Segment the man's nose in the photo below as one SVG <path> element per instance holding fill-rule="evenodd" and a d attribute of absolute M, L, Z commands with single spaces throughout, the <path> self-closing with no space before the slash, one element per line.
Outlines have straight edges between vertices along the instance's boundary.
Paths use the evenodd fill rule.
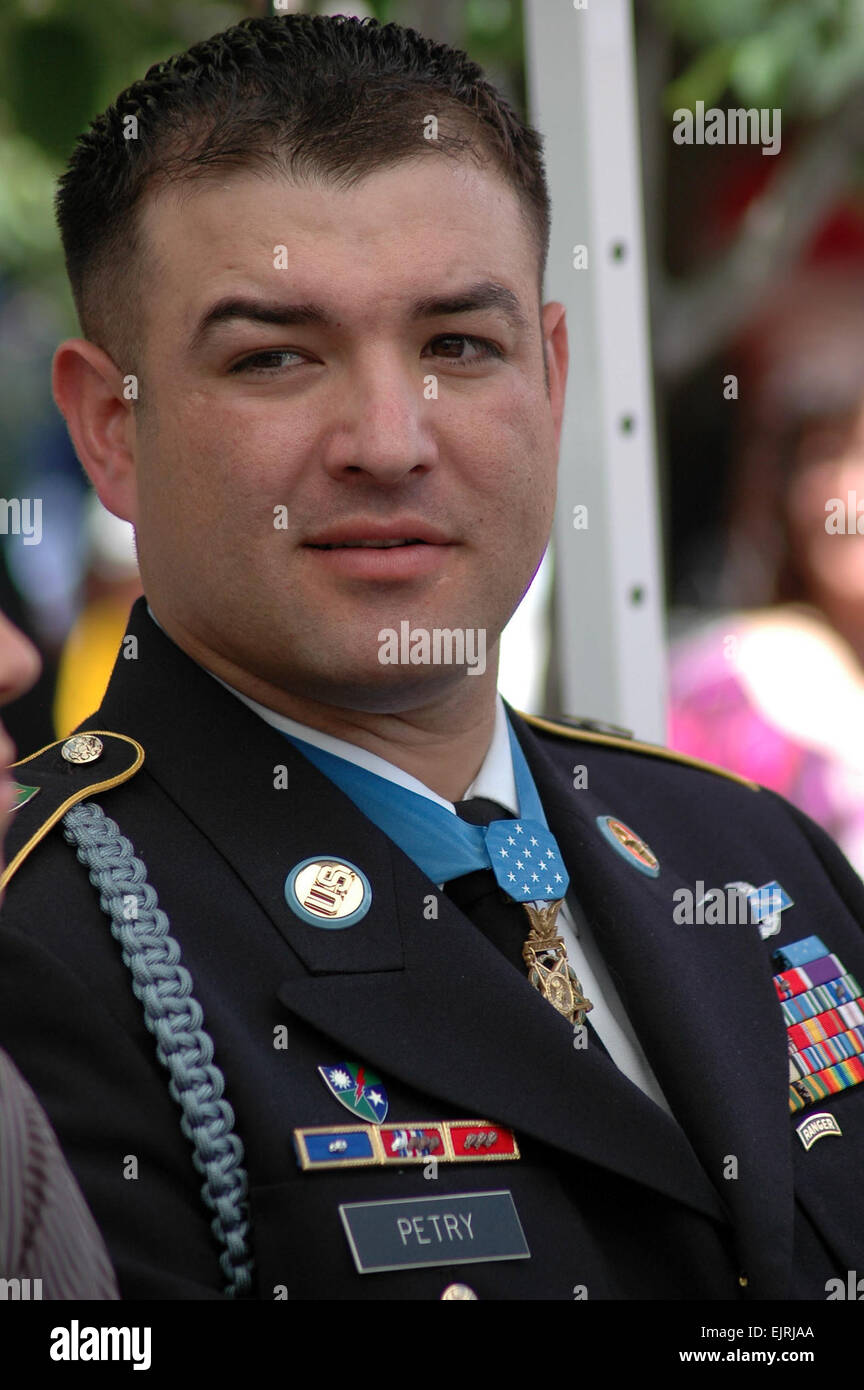
<path fill-rule="evenodd" d="M 430 374 L 393 356 L 380 355 L 355 371 L 339 407 L 336 427 L 332 432 L 325 454 L 327 470 L 335 477 L 364 474 L 385 486 L 394 484 L 411 474 L 425 472 L 434 467 L 438 456 L 432 424 L 434 410 L 441 408 L 435 396 L 437 384 Z"/>

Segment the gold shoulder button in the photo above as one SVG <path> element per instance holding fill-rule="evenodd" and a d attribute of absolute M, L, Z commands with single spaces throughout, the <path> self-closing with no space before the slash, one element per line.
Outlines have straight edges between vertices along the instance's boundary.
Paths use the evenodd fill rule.
<path fill-rule="evenodd" d="M 77 764 L 90 763 L 99 759 L 102 755 L 104 747 L 101 739 L 93 734 L 79 734 L 66 739 L 61 748 L 61 755 L 66 761 Z"/>
<path fill-rule="evenodd" d="M 10 770 L 16 784 L 16 803 L 10 815 L 6 840 L 7 867 L 0 878 L 0 892 L 4 889 L 31 852 L 73 805 L 88 798 L 105 792 L 129 780 L 142 766 L 145 756 L 143 747 L 130 736 L 101 730 L 85 730 L 50 744 L 13 764 Z"/>
<path fill-rule="evenodd" d="M 759 784 L 735 772 L 662 746 L 636 741 L 625 729 L 615 734 L 599 731 L 598 721 L 586 720 L 559 722 L 517 711 L 516 712 L 532 727 L 577 741 L 618 748 L 629 752 L 671 761 L 703 771 L 713 773 L 755 791 L 761 790 Z M 617 726 L 604 726 L 611 729 Z"/>

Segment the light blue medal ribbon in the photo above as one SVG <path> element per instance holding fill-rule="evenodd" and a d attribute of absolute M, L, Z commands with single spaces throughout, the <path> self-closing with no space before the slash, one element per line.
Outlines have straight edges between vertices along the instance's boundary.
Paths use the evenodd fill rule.
<path fill-rule="evenodd" d="M 283 735 L 333 782 L 436 883 L 445 883 L 475 870 L 491 868 L 498 884 L 511 899 L 524 903 L 531 925 L 523 950 L 529 981 L 555 1009 L 572 1024 L 581 1026 L 592 1007 L 568 961 L 563 939 L 557 936 L 556 917 L 570 881 L 555 838 L 550 833 L 530 769 L 508 719 L 508 729 L 518 803 L 525 816 L 495 821 L 486 827 L 470 824 L 434 801 L 290 734 Z"/>
<path fill-rule="evenodd" d="M 526 814 L 518 819 L 496 820 L 486 827 L 468 823 L 429 798 L 382 777 L 346 759 L 289 734 L 283 735 L 336 785 L 436 883 L 446 882 L 478 869 L 491 868 L 500 887 L 516 901 L 558 900 L 564 897 L 570 880 L 557 844 L 549 830 L 537 790 L 523 752 L 508 719 L 508 728 L 519 808 Z"/>

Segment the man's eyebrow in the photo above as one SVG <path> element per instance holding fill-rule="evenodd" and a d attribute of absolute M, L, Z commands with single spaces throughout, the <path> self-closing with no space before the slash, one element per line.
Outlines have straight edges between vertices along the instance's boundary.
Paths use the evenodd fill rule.
<path fill-rule="evenodd" d="M 232 320 L 241 320 L 285 327 L 307 325 L 330 327 L 336 320 L 323 306 L 315 302 L 291 303 L 238 296 L 227 296 L 213 304 L 201 317 L 189 341 L 189 350 L 194 352 L 215 327 Z M 450 295 L 425 297 L 414 302 L 408 313 L 413 322 L 428 318 L 443 317 L 487 309 L 497 309 L 515 330 L 525 329 L 527 323 L 516 295 L 504 286 L 493 281 L 484 281 Z"/>
<path fill-rule="evenodd" d="M 451 295 L 443 296 L 432 296 L 416 301 L 411 310 L 411 317 L 414 321 L 430 317 L 442 317 L 479 310 L 490 309 L 498 310 L 515 329 L 526 329 L 527 323 L 516 294 L 498 282 L 484 281 Z"/>
<path fill-rule="evenodd" d="M 238 296 L 227 296 L 214 304 L 202 315 L 189 341 L 189 351 L 195 351 L 215 327 L 230 320 L 243 320 L 280 326 L 316 325 L 329 326 L 332 321 L 326 310 L 317 303 L 289 303 Z"/>

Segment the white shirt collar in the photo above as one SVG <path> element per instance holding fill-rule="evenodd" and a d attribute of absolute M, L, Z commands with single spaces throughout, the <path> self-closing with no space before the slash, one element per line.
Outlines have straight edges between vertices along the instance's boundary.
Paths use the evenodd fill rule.
<path fill-rule="evenodd" d="M 366 749 L 293 720 L 257 702 L 214 675 L 216 680 L 274 728 L 330 752 L 437 803 L 455 813 L 453 803 L 441 797 L 412 775 Z M 461 799 L 480 796 L 497 801 L 516 817 L 519 813 L 507 720 L 502 698 L 499 693 L 496 697 L 496 715 L 492 739 L 478 774 Z"/>

